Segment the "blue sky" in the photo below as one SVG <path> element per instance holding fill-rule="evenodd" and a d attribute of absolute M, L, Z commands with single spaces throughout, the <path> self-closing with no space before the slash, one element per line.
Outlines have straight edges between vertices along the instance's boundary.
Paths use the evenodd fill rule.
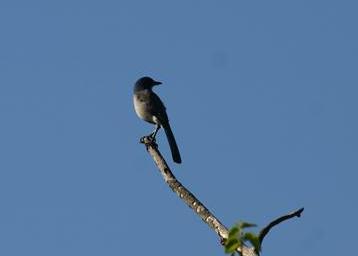
<path fill-rule="evenodd" d="M 131 255 L 141 253 L 153 255 L 225 255 L 217 237 L 164 183 L 150 158 L 138 141 L 141 136 L 150 132 L 152 127 L 136 118 L 132 105 L 132 88 L 135 80 L 146 74 L 164 83 L 155 90 L 166 103 L 172 126 L 182 154 L 183 165 L 173 165 L 163 131 L 157 136 L 160 148 L 180 180 L 228 227 L 241 219 L 262 225 L 280 215 L 303 206 L 305 210 L 303 217 L 283 224 L 269 234 L 263 245 L 263 255 L 349 255 L 356 240 L 357 217 L 358 111 L 358 62 L 357 3 L 353 1 L 187 1 L 8 1 L 0 2 L 0 204 L 0 255 L 17 255 Z"/>

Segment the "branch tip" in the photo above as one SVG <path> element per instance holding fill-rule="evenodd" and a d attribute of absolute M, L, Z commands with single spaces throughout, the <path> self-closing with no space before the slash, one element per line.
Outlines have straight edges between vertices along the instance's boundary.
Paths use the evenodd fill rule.
<path fill-rule="evenodd" d="M 282 216 L 276 219 L 271 222 L 265 227 L 260 231 L 259 235 L 259 239 L 261 246 L 264 238 L 273 227 L 277 225 L 286 220 L 290 219 L 294 217 L 301 217 L 301 215 L 304 210 L 303 206 L 302 208 L 299 209 L 288 214 Z"/>
<path fill-rule="evenodd" d="M 301 217 L 301 213 L 304 211 L 304 207 L 301 208 L 295 212 L 295 214 L 298 218 Z"/>

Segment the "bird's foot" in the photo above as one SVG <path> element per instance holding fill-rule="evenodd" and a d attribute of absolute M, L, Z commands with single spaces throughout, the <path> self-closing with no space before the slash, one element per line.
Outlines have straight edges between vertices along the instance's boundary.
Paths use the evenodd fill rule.
<path fill-rule="evenodd" d="M 145 144 L 147 149 L 147 151 L 149 146 L 154 147 L 158 147 L 157 143 L 155 142 L 155 138 L 154 138 L 150 136 L 144 136 L 140 138 L 140 143 Z"/>
<path fill-rule="evenodd" d="M 150 142 L 154 142 L 155 144 L 156 140 L 154 136 L 152 135 L 154 134 L 149 134 L 151 135 L 144 136 L 140 138 L 140 143 L 147 143 L 148 141 Z"/>
<path fill-rule="evenodd" d="M 154 132 L 149 135 L 148 134 L 148 138 L 153 142 L 156 142 L 156 135 Z"/>

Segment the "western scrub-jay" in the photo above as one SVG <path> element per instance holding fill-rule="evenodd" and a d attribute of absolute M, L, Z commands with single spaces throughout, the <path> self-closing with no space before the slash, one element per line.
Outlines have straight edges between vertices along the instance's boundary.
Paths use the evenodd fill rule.
<path fill-rule="evenodd" d="M 156 81 L 149 77 L 143 77 L 136 81 L 134 88 L 134 92 L 133 99 L 135 111 L 138 116 L 142 119 L 148 122 L 157 125 L 155 129 L 149 136 L 153 139 L 155 139 L 157 133 L 161 127 L 163 127 L 171 150 L 173 161 L 177 163 L 181 163 L 181 158 L 177 144 L 169 123 L 168 115 L 167 115 L 165 106 L 157 94 L 154 93 L 152 89 L 154 86 L 162 84 L 160 82 Z"/>

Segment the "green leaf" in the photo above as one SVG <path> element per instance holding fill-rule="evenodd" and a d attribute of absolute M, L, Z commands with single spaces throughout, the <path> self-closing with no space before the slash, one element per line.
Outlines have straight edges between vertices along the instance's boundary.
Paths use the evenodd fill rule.
<path fill-rule="evenodd" d="M 236 238 L 240 230 L 239 229 L 237 226 L 235 226 L 231 228 L 228 235 L 228 239 L 232 238 Z"/>
<path fill-rule="evenodd" d="M 261 250 L 261 245 L 259 239 L 260 238 L 256 235 L 252 233 L 248 232 L 249 233 L 245 233 L 243 237 L 244 241 L 248 241 L 252 244 L 255 249 L 256 253 L 258 253 L 259 254 Z"/>
<path fill-rule="evenodd" d="M 241 246 L 241 242 L 237 239 L 229 239 L 231 240 L 227 240 L 227 242 L 225 246 L 225 253 L 234 253 L 239 246 Z"/>
<path fill-rule="evenodd" d="M 255 227 L 256 225 L 252 223 L 244 222 L 239 222 L 239 223 L 232 227 L 229 231 L 228 238 L 223 240 L 223 242 L 225 249 L 225 253 L 232 254 L 236 253 L 238 248 L 240 248 L 245 242 L 249 241 L 255 249 L 255 251 L 256 251 L 258 255 L 260 251 L 260 244 L 258 236 L 252 233 L 248 232 L 249 233 L 243 232 L 243 229 L 248 228 Z"/>
<path fill-rule="evenodd" d="M 243 229 L 247 228 L 256 227 L 257 225 L 252 223 L 244 222 L 240 222 L 239 224 L 239 228 Z"/>

